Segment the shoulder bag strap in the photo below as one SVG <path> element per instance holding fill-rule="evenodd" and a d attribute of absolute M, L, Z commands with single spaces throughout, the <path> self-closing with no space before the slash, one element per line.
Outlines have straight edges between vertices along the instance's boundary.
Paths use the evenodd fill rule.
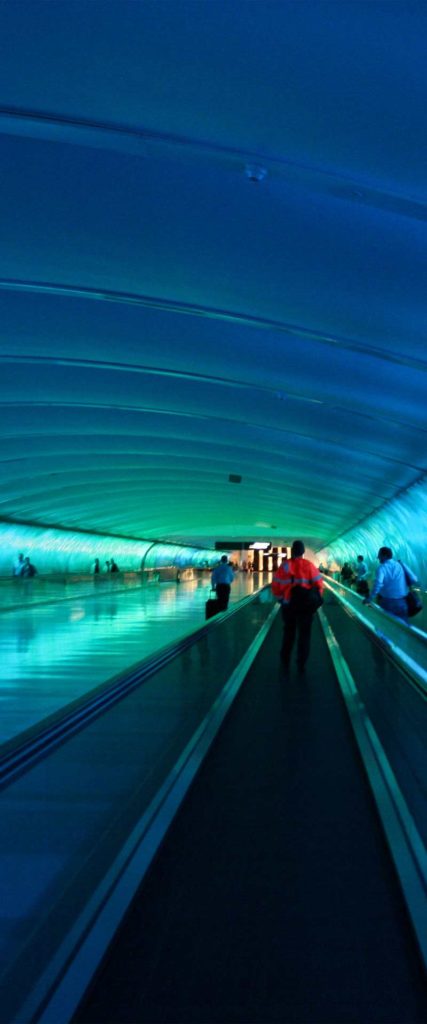
<path fill-rule="evenodd" d="M 405 566 L 400 559 L 398 561 L 402 568 L 403 569 L 405 581 L 408 588 L 410 588 L 412 584 L 412 582 L 409 577 Z"/>

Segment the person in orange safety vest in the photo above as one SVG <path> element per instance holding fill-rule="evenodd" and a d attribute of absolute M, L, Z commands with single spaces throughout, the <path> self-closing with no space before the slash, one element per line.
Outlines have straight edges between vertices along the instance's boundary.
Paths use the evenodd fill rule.
<path fill-rule="evenodd" d="M 297 653 L 297 663 L 299 671 L 303 673 L 309 653 L 311 629 L 314 613 L 322 603 L 323 579 L 317 567 L 303 556 L 305 549 L 302 540 L 297 540 L 292 543 L 291 560 L 283 559 L 281 565 L 274 575 L 272 583 L 272 593 L 280 602 L 284 629 L 281 656 L 284 667 L 288 669 L 296 635 L 298 634 Z"/>

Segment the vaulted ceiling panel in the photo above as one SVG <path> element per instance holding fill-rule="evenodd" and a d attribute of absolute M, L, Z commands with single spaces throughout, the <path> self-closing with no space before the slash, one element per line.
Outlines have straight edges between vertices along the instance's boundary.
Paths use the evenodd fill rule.
<path fill-rule="evenodd" d="M 0 392 L 3 404 L 0 449 L 3 482 L 0 517 L 148 537 L 212 542 L 217 537 L 304 535 L 316 547 L 324 546 L 426 474 L 425 374 L 426 213 L 425 196 L 426 8 L 420 3 L 299 3 L 290 0 L 139 2 L 108 0 L 6 3 L 0 9 L 4 56 L 0 70 Z M 242 484 L 229 484 L 229 473 L 242 475 Z"/>

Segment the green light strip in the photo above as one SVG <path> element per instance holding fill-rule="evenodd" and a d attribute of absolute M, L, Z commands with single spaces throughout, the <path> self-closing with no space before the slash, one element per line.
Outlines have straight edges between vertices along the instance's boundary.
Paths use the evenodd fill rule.
<path fill-rule="evenodd" d="M 115 536 L 103 536 L 86 532 L 11 523 L 0 523 L 0 576 L 11 577 L 18 554 L 29 555 L 39 574 L 60 573 L 92 573 L 95 558 L 99 558 L 101 571 L 105 571 L 106 561 L 114 557 L 121 571 L 140 571 L 143 559 L 145 568 L 159 568 L 172 565 L 180 568 L 191 567 L 195 568 L 210 567 L 218 562 L 222 553 L 211 549 L 141 539 L 137 541 Z"/>

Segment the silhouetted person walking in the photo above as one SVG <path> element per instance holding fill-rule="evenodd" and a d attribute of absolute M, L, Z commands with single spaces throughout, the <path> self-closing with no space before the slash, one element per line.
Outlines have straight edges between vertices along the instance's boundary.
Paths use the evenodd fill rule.
<path fill-rule="evenodd" d="M 32 578 L 37 574 L 37 570 L 35 566 L 31 563 L 30 558 L 26 556 L 24 561 L 24 565 L 22 575 L 25 578 Z"/>
<path fill-rule="evenodd" d="M 323 580 L 318 568 L 312 562 L 302 557 L 306 548 L 301 540 L 295 540 L 292 546 L 290 561 L 285 558 L 273 577 L 272 592 L 280 601 L 284 629 L 281 656 L 284 667 L 288 670 L 295 639 L 297 635 L 297 665 L 300 672 L 304 672 L 309 653 L 311 629 L 314 614 L 322 602 Z"/>
<path fill-rule="evenodd" d="M 212 588 L 216 591 L 219 608 L 218 610 L 222 611 L 227 609 L 230 595 L 231 585 L 234 579 L 234 573 L 228 562 L 227 556 L 223 555 L 218 566 L 213 569 L 211 580 Z"/>
<path fill-rule="evenodd" d="M 369 597 L 368 576 L 368 571 L 362 555 L 357 555 L 356 578 L 355 580 L 357 593 L 365 597 Z"/>
<path fill-rule="evenodd" d="M 24 561 L 24 557 L 22 553 L 20 553 L 14 565 L 13 570 L 13 576 L 18 577 L 22 577 L 25 563 Z"/>

